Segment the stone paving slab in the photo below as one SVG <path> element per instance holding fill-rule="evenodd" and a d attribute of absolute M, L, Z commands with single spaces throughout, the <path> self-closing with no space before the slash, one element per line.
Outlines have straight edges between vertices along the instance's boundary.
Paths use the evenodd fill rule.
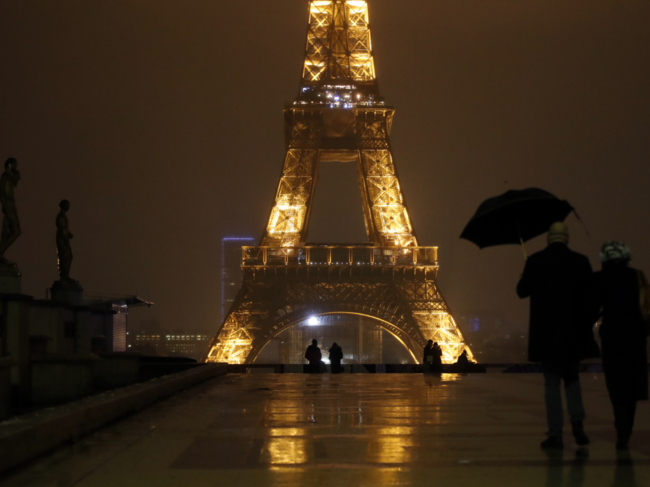
<path fill-rule="evenodd" d="M 545 431 L 542 379 L 539 375 L 500 374 L 423 376 L 416 374 L 303 375 L 287 374 L 235 374 L 212 380 L 177 395 L 34 462 L 0 480 L 5 487 L 26 486 L 235 486 L 471 486 L 650 486 L 650 407 L 646 401 L 639 404 L 636 429 L 628 455 L 616 455 L 612 414 L 601 374 L 581 374 L 588 417 L 585 426 L 593 444 L 579 452 L 569 433 L 565 435 L 565 452 L 549 456 L 538 448 Z"/>

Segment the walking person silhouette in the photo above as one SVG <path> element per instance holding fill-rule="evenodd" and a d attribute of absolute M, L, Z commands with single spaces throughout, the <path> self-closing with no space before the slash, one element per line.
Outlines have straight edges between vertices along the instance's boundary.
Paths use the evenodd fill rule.
<path fill-rule="evenodd" d="M 547 235 L 548 246 L 543 250 L 529 257 L 526 263 L 522 277 L 517 286 L 517 293 L 520 298 L 530 297 L 530 316 L 528 357 L 531 362 L 541 362 L 545 383 L 544 394 L 547 414 L 548 438 L 541 443 L 542 448 L 563 449 L 563 411 L 560 386 L 564 382 L 567 405 L 574 437 L 578 445 L 589 444 L 589 439 L 585 433 L 583 423 L 585 416 L 578 373 L 580 360 L 598 356 L 598 349 L 593 337 L 592 325 L 596 320 L 585 311 L 584 304 L 592 272 L 588 258 L 568 248 L 569 236 L 567 227 L 561 222 L 552 224 Z"/>
<path fill-rule="evenodd" d="M 648 400 L 648 374 L 646 340 L 647 326 L 640 307 L 642 294 L 647 283 L 643 273 L 628 266 L 631 259 L 631 252 L 623 242 L 609 241 L 601 247 L 600 256 L 603 269 L 593 275 L 592 297 L 601 311 L 602 321 L 599 332 L 602 346 L 602 360 L 608 393 L 613 407 L 617 437 L 616 449 L 627 450 L 633 427 L 637 400 Z"/>

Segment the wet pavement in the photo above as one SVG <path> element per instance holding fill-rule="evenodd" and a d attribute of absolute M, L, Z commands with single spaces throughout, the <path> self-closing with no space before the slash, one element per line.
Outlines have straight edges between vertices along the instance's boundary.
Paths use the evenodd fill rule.
<path fill-rule="evenodd" d="M 39 486 L 161 486 L 399 486 L 650 486 L 650 405 L 646 402 L 639 403 L 637 423 L 629 454 L 616 455 L 613 422 L 602 374 L 581 374 L 587 413 L 586 430 L 593 440 L 588 449 L 578 450 L 567 429 L 564 452 L 548 456 L 538 447 L 546 429 L 541 374 L 492 374 L 425 376 L 418 374 L 353 374 L 337 375 L 261 374 L 232 374 L 208 382 L 166 400 L 0 478 L 2 487 Z"/>

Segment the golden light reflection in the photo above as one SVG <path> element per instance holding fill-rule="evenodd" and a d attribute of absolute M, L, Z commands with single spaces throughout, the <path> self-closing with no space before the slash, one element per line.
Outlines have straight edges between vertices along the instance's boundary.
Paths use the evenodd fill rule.
<path fill-rule="evenodd" d="M 411 435 L 415 434 L 415 428 L 412 427 L 394 426 L 392 427 L 385 427 L 377 429 L 377 434 L 382 435 Z"/>
<path fill-rule="evenodd" d="M 261 463 L 280 464 L 287 464 L 294 465 L 307 463 L 308 459 L 308 442 L 305 438 L 283 437 L 274 437 L 269 440 L 263 450 L 260 459 Z"/>
<path fill-rule="evenodd" d="M 268 431 L 270 436 L 306 436 L 306 430 L 302 428 L 272 428 Z"/>
<path fill-rule="evenodd" d="M 413 436 L 388 436 L 381 436 L 375 440 L 371 441 L 368 447 L 368 461 L 379 463 L 406 463 L 412 461 L 413 457 L 410 447 L 414 446 Z"/>

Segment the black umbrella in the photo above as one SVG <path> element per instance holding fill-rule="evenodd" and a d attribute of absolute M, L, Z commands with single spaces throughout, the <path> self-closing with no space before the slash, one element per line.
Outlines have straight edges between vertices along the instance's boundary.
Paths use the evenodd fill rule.
<path fill-rule="evenodd" d="M 481 248 L 498 245 L 511 244 L 521 244 L 537 236 L 547 232 L 552 223 L 563 221 L 574 208 L 565 200 L 561 200 L 546 191 L 536 188 L 530 188 L 522 190 L 510 190 L 499 196 L 488 199 L 482 203 L 463 231 L 460 238 L 466 239 L 476 244 Z"/>

